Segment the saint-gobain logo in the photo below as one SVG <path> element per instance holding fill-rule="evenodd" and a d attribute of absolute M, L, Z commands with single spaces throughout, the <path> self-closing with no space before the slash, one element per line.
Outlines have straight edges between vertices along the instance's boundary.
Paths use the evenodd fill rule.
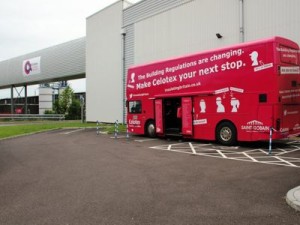
<path fill-rule="evenodd" d="M 251 120 L 253 121 L 250 121 L 246 124 L 249 125 L 263 125 L 263 123 L 259 121 L 255 120 Z"/>
<path fill-rule="evenodd" d="M 24 71 L 27 75 L 31 73 L 30 72 L 32 71 L 32 66 L 30 62 L 31 61 L 26 61 L 25 65 L 24 66 Z"/>
<path fill-rule="evenodd" d="M 246 131 L 247 132 L 266 132 L 270 130 L 269 126 L 265 126 L 262 122 L 256 120 L 252 120 L 247 123 L 247 125 L 243 125 L 242 124 L 241 129 Z"/>

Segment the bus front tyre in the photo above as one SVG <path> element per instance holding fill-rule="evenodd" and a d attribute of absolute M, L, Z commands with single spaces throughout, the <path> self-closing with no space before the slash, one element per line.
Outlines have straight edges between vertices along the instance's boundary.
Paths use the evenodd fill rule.
<path fill-rule="evenodd" d="M 228 145 L 226 146 L 235 145 L 237 142 L 237 132 L 235 127 L 232 123 L 228 122 L 221 122 L 217 127 L 216 138 L 219 143 L 223 145 Z"/>
<path fill-rule="evenodd" d="M 147 132 L 145 132 L 148 137 L 152 138 L 156 137 L 156 133 L 155 129 L 156 130 L 154 121 L 149 121 L 146 125 L 146 129 L 145 131 Z"/>

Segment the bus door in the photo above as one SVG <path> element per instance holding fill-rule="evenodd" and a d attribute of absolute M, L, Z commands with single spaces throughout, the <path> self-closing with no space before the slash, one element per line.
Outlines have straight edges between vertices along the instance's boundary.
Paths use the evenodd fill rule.
<path fill-rule="evenodd" d="M 163 114 L 163 100 L 161 99 L 155 99 L 155 121 L 156 133 L 158 134 L 162 134 L 164 133 L 164 129 Z"/>
<path fill-rule="evenodd" d="M 155 99 L 155 119 L 156 133 L 158 134 L 173 135 L 177 136 L 178 135 L 193 135 L 193 118 L 192 114 L 193 108 L 192 97 L 174 97 L 172 98 Z"/>
<path fill-rule="evenodd" d="M 181 101 L 182 113 L 182 135 L 193 135 L 193 108 L 192 97 L 182 97 Z"/>
<path fill-rule="evenodd" d="M 171 135 L 180 136 L 181 134 L 182 121 L 181 120 L 181 98 L 179 97 L 173 97 L 171 98 L 164 98 L 163 101 L 163 114 L 164 130 L 166 135 Z"/>

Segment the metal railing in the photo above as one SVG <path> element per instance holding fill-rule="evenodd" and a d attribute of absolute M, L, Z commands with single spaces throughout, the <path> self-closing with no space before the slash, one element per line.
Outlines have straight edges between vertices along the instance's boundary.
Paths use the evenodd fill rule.
<path fill-rule="evenodd" d="M 45 114 L 41 115 L 37 114 L 0 114 L 0 120 L 3 119 L 20 120 L 63 120 L 65 119 L 65 115 L 63 114 Z"/>

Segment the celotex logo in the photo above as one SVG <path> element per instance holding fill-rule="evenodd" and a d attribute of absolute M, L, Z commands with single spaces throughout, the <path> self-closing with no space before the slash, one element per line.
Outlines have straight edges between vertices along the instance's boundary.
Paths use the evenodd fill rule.
<path fill-rule="evenodd" d="M 29 75 L 32 70 L 32 67 L 30 61 L 27 61 L 24 66 L 24 70 L 27 75 Z"/>

